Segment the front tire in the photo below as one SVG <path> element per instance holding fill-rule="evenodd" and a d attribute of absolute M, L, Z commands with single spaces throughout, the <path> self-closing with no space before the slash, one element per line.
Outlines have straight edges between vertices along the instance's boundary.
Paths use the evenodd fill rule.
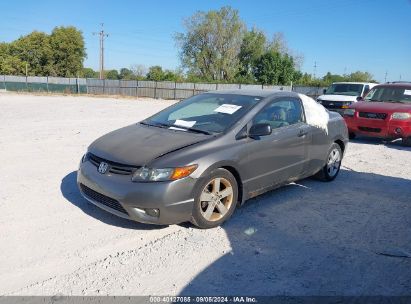
<path fill-rule="evenodd" d="M 235 177 L 227 170 L 220 168 L 211 172 L 211 174 L 199 185 L 193 209 L 191 222 L 198 227 L 204 229 L 213 228 L 220 225 L 229 218 L 230 218 L 236 207 L 238 198 L 238 186 Z"/>
<path fill-rule="evenodd" d="M 353 132 L 349 132 L 349 139 L 355 139 L 356 138 L 356 134 Z"/>
<path fill-rule="evenodd" d="M 337 143 L 333 143 L 327 155 L 327 158 L 325 166 L 315 175 L 316 178 L 320 180 L 328 182 L 334 180 L 337 176 L 340 170 L 342 157 L 342 152 L 341 148 Z"/>

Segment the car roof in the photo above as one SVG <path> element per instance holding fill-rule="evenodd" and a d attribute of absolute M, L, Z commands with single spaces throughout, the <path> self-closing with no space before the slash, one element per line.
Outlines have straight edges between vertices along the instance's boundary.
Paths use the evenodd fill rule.
<path fill-rule="evenodd" d="M 264 90 L 248 89 L 234 89 L 230 90 L 223 90 L 209 91 L 205 93 L 222 94 L 228 94 L 237 95 L 252 96 L 266 98 L 266 97 L 283 96 L 289 96 L 298 97 L 298 94 L 294 92 L 281 90 L 272 90 L 268 89 Z"/>
<path fill-rule="evenodd" d="M 373 85 L 378 85 L 377 83 L 369 82 L 334 82 L 331 84 L 358 84 Z"/>
<path fill-rule="evenodd" d="M 387 83 L 379 84 L 378 87 L 392 87 L 407 88 L 411 88 L 411 82 L 394 82 L 390 83 Z"/>

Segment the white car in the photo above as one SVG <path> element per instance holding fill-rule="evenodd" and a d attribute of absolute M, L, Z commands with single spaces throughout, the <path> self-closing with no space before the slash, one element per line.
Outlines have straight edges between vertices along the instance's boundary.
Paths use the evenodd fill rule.
<path fill-rule="evenodd" d="M 347 108 L 352 104 L 360 100 L 377 84 L 375 83 L 351 82 L 337 82 L 330 85 L 326 90 L 325 88 L 323 94 L 317 98 L 317 102 L 322 104 L 326 108 L 331 111 L 339 112 L 342 115 L 345 109 Z"/>

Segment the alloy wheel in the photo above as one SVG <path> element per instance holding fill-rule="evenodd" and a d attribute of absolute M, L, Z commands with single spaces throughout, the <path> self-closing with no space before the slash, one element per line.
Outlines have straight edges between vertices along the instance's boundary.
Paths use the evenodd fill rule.
<path fill-rule="evenodd" d="M 341 154 L 339 150 L 337 149 L 333 149 L 329 155 L 327 163 L 327 170 L 328 174 L 330 177 L 334 177 L 338 172 L 341 162 Z"/>
<path fill-rule="evenodd" d="M 229 180 L 221 177 L 218 177 L 211 180 L 204 188 L 200 196 L 200 211 L 205 220 L 214 222 L 219 220 L 226 215 L 230 208 L 233 202 L 233 188 Z"/>

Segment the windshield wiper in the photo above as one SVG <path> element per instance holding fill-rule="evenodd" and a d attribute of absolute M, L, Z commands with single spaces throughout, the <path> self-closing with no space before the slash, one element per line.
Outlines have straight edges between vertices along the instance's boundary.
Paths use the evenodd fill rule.
<path fill-rule="evenodd" d="M 150 126 L 162 128 L 168 128 L 173 126 L 168 124 L 156 122 L 154 123 L 149 123 L 145 121 L 139 123 L 145 125 Z"/>
<path fill-rule="evenodd" d="M 155 126 L 152 124 L 146 122 L 146 121 L 143 121 L 139 122 L 140 124 L 148 126 Z"/>
<path fill-rule="evenodd" d="M 206 135 L 212 135 L 212 133 L 210 132 L 194 128 L 177 125 L 173 125 L 169 124 L 156 122 L 157 123 L 151 124 L 144 121 L 143 122 L 139 122 L 144 125 L 162 128 L 173 128 L 185 130 L 195 133 L 205 134 Z"/>
<path fill-rule="evenodd" d="M 212 135 L 212 133 L 210 132 L 199 129 L 177 125 L 172 125 L 174 126 L 170 126 L 177 129 L 181 129 L 189 131 L 194 133 L 198 133 L 208 135 Z"/>
<path fill-rule="evenodd" d="M 184 128 L 187 130 L 192 132 L 197 133 L 208 135 L 212 135 L 212 133 L 207 131 L 202 130 L 193 128 Z"/>

